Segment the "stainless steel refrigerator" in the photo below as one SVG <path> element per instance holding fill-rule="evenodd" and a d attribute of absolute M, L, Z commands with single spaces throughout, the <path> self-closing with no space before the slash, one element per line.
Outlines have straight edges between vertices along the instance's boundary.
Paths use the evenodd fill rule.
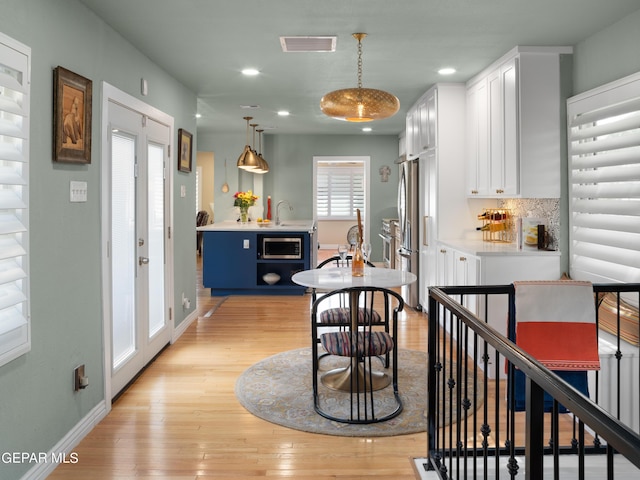
<path fill-rule="evenodd" d="M 419 193 L 419 180 L 418 159 L 409 161 L 401 157 L 397 162 L 399 166 L 398 211 L 399 226 L 401 235 L 401 243 L 397 246 L 401 264 L 400 269 L 411 272 L 418 276 L 419 272 L 419 203 L 418 199 Z M 406 304 L 411 307 L 420 309 L 418 291 L 419 281 L 402 287 L 401 294 Z"/>

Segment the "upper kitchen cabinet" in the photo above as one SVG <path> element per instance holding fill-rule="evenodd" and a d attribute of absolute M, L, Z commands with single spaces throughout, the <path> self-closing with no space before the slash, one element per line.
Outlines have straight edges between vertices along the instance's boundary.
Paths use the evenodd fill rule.
<path fill-rule="evenodd" d="M 414 159 L 419 157 L 424 152 L 437 146 L 436 117 L 436 94 L 434 89 L 427 91 L 407 112 L 406 120 L 405 141 L 407 159 Z"/>
<path fill-rule="evenodd" d="M 517 47 L 467 83 L 467 195 L 473 197 L 483 197 L 560 198 L 560 189 L 562 132 L 564 124 L 561 114 L 563 100 L 561 55 L 572 54 L 572 47 Z"/>

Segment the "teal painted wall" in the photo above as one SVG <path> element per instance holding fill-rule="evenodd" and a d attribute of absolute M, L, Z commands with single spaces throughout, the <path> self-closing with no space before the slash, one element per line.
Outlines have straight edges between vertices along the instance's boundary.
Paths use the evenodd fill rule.
<path fill-rule="evenodd" d="M 101 83 L 105 81 L 174 117 L 176 130 L 181 127 L 195 133 L 196 95 L 169 76 L 76 0 L 0 0 L 0 31 L 30 47 L 32 51 L 31 91 L 30 198 L 31 335 L 33 340 L 31 352 L 0 368 L 0 452 L 48 452 L 89 412 L 104 399 L 101 258 L 100 197 L 101 141 Z M 92 164 L 83 166 L 52 163 L 52 69 L 59 65 L 93 80 Z M 195 300 L 194 175 L 176 174 L 174 181 L 175 260 L 176 324 L 190 314 L 181 308 L 181 291 Z M 69 183 L 72 179 L 88 183 L 88 202 L 73 204 L 69 203 Z M 73 393 L 72 370 L 80 363 L 85 363 L 90 382 L 90 387 L 79 393 Z M 19 479 L 33 464 L 12 465 L 0 462 L 0 479 Z M 141 77 L 149 81 L 149 95 L 143 98 L 139 93 Z M 180 185 L 187 186 L 188 197 L 180 198 Z"/>
<path fill-rule="evenodd" d="M 199 134 L 199 146 L 200 151 L 214 151 L 215 172 L 224 172 L 224 159 L 227 157 L 229 194 L 222 194 L 220 189 L 224 181 L 224 174 L 215 173 L 215 219 L 224 219 L 228 210 L 233 205 L 233 193 L 238 190 L 254 189 L 254 182 L 262 182 L 263 196 L 271 195 L 273 208 L 279 200 L 288 200 L 294 208 L 289 218 L 296 219 L 313 219 L 313 156 L 370 156 L 370 197 L 371 217 L 370 238 L 372 245 L 372 261 L 382 261 L 382 240 L 377 236 L 382 218 L 397 217 L 397 195 L 398 171 L 394 162 L 398 156 L 398 136 L 391 135 L 265 135 L 262 154 L 270 166 L 270 172 L 263 176 L 247 173 L 235 167 L 245 142 L 244 135 L 231 136 L 225 135 Z M 384 165 L 390 166 L 392 173 L 386 183 L 380 181 L 379 169 Z"/>
<path fill-rule="evenodd" d="M 0 31 L 32 48 L 31 184 L 31 284 L 32 352 L 0 368 L 0 452 L 47 452 L 103 399 L 102 306 L 100 270 L 100 84 L 103 80 L 175 117 L 175 128 L 185 128 L 195 134 L 195 95 L 160 69 L 76 0 L 0 0 Z M 314 155 L 370 155 L 372 159 L 372 225 L 378 225 L 381 218 L 394 215 L 397 174 L 392 162 L 397 156 L 397 139 L 393 136 L 306 136 L 264 135 L 264 155 L 274 170 L 262 179 L 264 193 L 278 199 L 287 198 L 294 204 L 296 219 L 311 215 L 311 163 Z M 93 164 L 86 166 L 54 165 L 51 161 L 51 139 L 52 71 L 58 64 L 94 80 Z M 640 70 L 640 57 L 636 51 L 640 41 L 640 11 L 577 44 L 574 59 L 574 94 Z M 194 174 L 175 174 L 174 181 L 175 296 L 179 304 L 181 291 L 195 299 Z M 240 122 L 238 135 L 198 134 L 198 150 L 215 152 L 216 178 L 216 205 L 231 205 L 233 192 L 253 187 L 254 176 L 237 170 L 234 164 L 245 143 L 244 125 Z M 72 393 L 72 369 L 79 363 L 86 363 L 91 386 L 80 394 Z M 79 180 L 88 182 L 88 203 L 70 205 L 68 200 L 69 180 Z M 0 465 L 0 478 L 20 478 L 32 465 Z M 380 184 L 377 169 L 384 164 L 392 166 L 392 175 L 387 184 Z M 218 193 L 224 180 L 224 158 L 228 161 L 229 194 Z M 143 98 L 138 91 L 141 77 L 149 80 L 149 95 Z M 188 315 L 178 304 L 176 324 Z M 180 186 L 185 185 L 188 196 L 180 198 Z"/>
<path fill-rule="evenodd" d="M 602 85 L 640 71 L 640 55 L 638 46 L 640 45 L 640 9 L 612 25 L 578 43 L 574 50 L 574 95 Z"/>

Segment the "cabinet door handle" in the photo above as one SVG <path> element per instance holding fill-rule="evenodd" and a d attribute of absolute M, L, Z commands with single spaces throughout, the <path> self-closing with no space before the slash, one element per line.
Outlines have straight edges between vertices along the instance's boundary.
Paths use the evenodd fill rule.
<path fill-rule="evenodd" d="M 504 191 L 503 189 L 497 189 L 496 192 L 497 194 L 501 194 L 505 192 Z"/>
<path fill-rule="evenodd" d="M 467 260 L 466 257 L 461 256 L 460 258 L 459 256 L 459 261 L 463 262 Z"/>
<path fill-rule="evenodd" d="M 142 266 L 143 264 L 145 265 L 149 263 L 149 258 L 140 256 L 142 257 L 139 257 L 139 265 Z"/>
<path fill-rule="evenodd" d="M 446 249 L 440 249 L 440 253 L 444 254 L 448 251 Z"/>
<path fill-rule="evenodd" d="M 429 216 L 425 215 L 423 219 L 423 245 L 425 246 L 429 246 L 428 226 L 428 222 Z"/>
<path fill-rule="evenodd" d="M 478 191 L 476 190 L 471 190 L 471 194 L 476 195 L 474 194 L 478 194 Z"/>

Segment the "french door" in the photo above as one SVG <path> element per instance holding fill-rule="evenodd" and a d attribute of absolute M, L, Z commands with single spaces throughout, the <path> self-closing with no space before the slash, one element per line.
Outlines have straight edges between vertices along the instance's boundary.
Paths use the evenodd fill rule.
<path fill-rule="evenodd" d="M 110 344 L 110 368 L 111 372 L 110 391 L 112 397 L 122 390 L 151 359 L 169 342 L 171 337 L 167 269 L 167 190 L 165 174 L 171 137 L 170 127 L 128 107 L 108 101 L 108 169 L 109 197 L 107 267 L 109 274 L 108 316 Z"/>

